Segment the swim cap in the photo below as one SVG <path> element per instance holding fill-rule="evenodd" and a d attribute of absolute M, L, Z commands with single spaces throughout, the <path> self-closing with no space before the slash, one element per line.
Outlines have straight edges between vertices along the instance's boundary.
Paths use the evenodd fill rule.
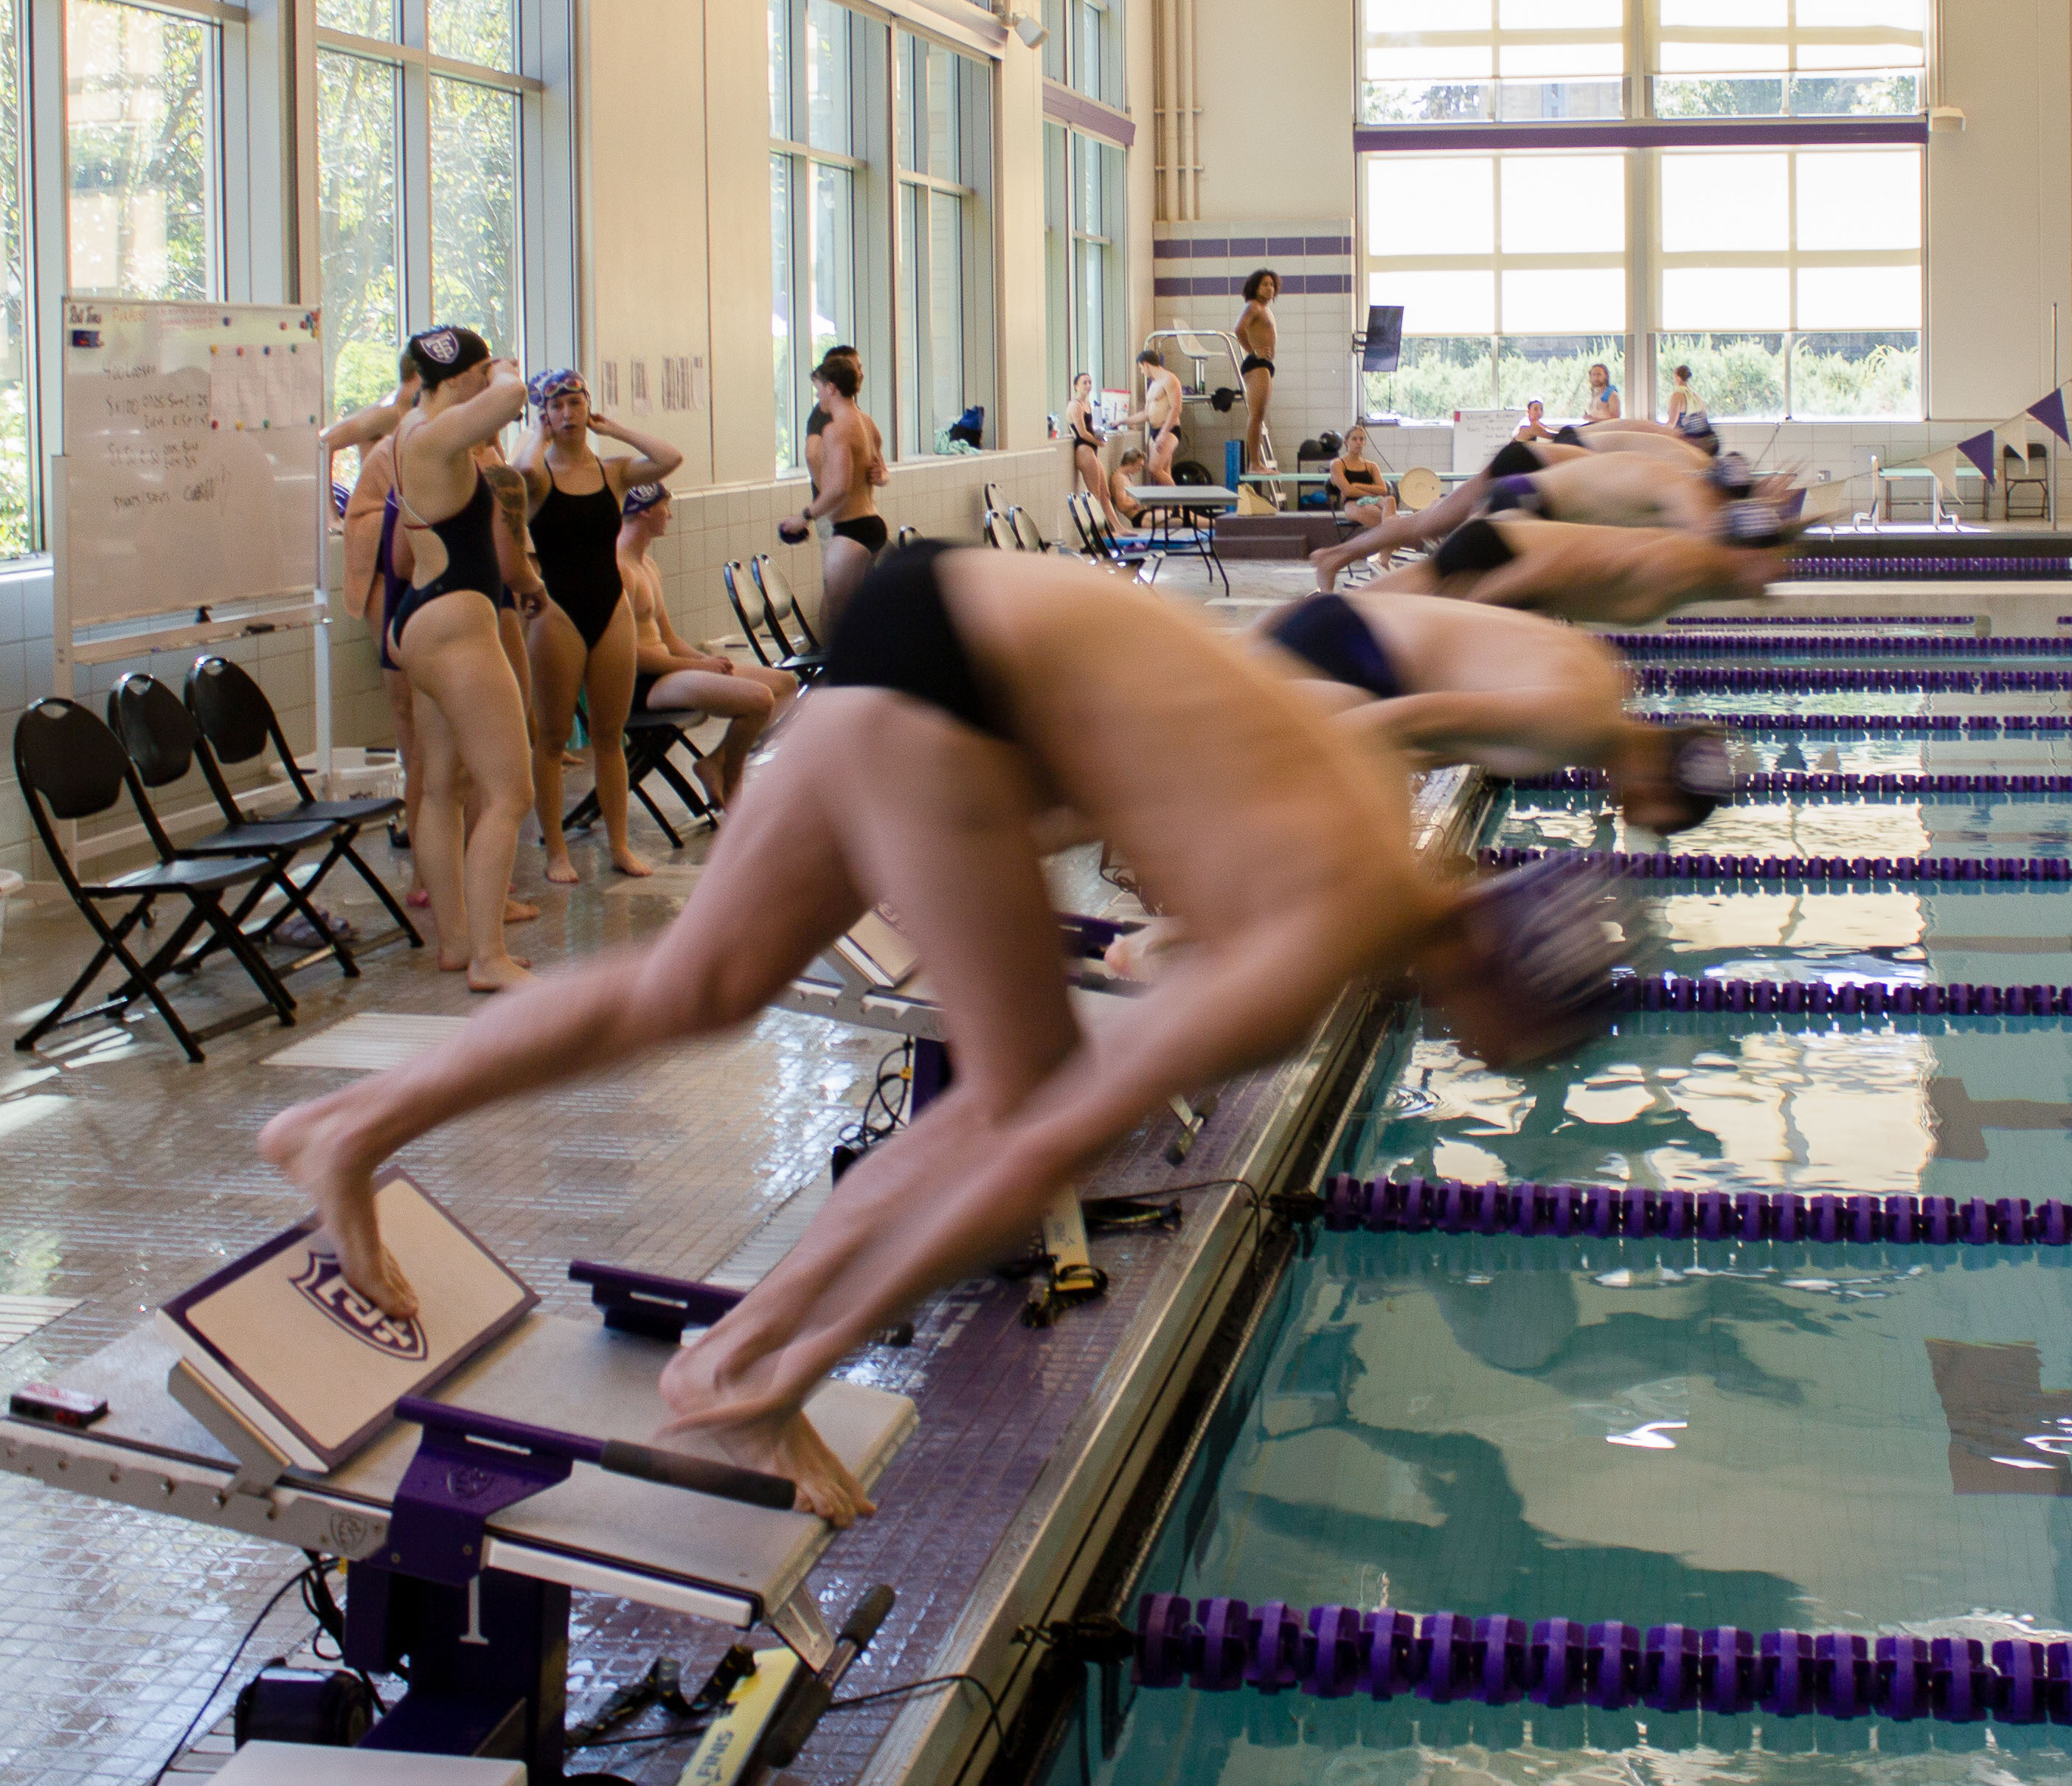
<path fill-rule="evenodd" d="M 1748 496 L 1754 490 L 1758 480 L 1753 467 L 1743 455 L 1734 452 L 1720 453 L 1705 475 L 1716 488 L 1733 499 L 1739 500 Z"/>
<path fill-rule="evenodd" d="M 471 329 L 442 324 L 411 337 L 407 350 L 418 367 L 424 387 L 429 390 L 491 357 L 490 348 L 482 336 Z"/>
<path fill-rule="evenodd" d="M 1682 797 L 1688 817 L 1664 829 L 1671 833 L 1702 823 L 1733 792 L 1733 775 L 1724 730 L 1710 725 L 1687 725 L 1668 728 L 1667 739 L 1671 781 Z"/>
<path fill-rule="evenodd" d="M 334 481 L 331 485 L 332 502 L 335 513 L 340 519 L 344 516 L 350 500 L 351 489 L 343 483 Z"/>
<path fill-rule="evenodd" d="M 1750 548 L 1770 548 L 1782 545 L 1794 537 L 1797 530 L 1786 519 L 1781 508 L 1772 502 L 1746 499 L 1730 504 L 1725 516 L 1724 537 L 1729 544 Z"/>
<path fill-rule="evenodd" d="M 1542 499 L 1531 474 L 1519 474 L 1497 479 L 1491 486 L 1487 507 L 1490 513 L 1515 510 L 1534 515 L 1543 512 Z"/>
<path fill-rule="evenodd" d="M 671 493 L 664 485 L 658 482 L 632 486 L 627 491 L 623 504 L 623 514 L 628 518 L 653 508 L 669 498 Z"/>
<path fill-rule="evenodd" d="M 1630 885 L 1614 878 L 1605 866 L 1581 862 L 1580 852 L 1563 852 L 1484 883 L 1470 893 L 1462 915 L 1471 944 L 1482 957 L 1477 970 L 1486 988 L 1503 998 L 1516 1019 L 1494 1051 L 1483 1050 L 1488 1065 L 1503 1068 L 1536 1064 L 1578 1046 L 1608 1030 L 1618 1008 L 1615 968 L 1635 965 L 1653 940 L 1646 907 Z"/>
<path fill-rule="evenodd" d="M 563 368 L 546 370 L 534 375 L 528 383 L 528 397 L 535 409 L 542 409 L 553 397 L 570 389 L 588 394 L 587 385 L 581 373 L 574 368 Z"/>

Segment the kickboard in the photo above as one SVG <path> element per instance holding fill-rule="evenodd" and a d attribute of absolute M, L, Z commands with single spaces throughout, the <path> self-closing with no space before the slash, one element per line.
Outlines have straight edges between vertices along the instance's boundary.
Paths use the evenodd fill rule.
<path fill-rule="evenodd" d="M 348 1287 L 314 1214 L 171 1300 L 157 1312 L 156 1327 L 193 1372 L 299 1468 L 327 1472 L 351 1456 L 388 1424 L 399 1397 L 426 1393 L 536 1306 L 540 1298 L 408 1175 L 392 1171 L 376 1189 L 375 1204 L 384 1241 L 420 1299 L 418 1315 L 397 1322 Z"/>

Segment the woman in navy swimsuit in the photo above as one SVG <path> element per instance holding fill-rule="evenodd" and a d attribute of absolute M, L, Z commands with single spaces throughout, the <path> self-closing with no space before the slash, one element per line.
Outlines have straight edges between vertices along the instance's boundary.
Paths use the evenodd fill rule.
<path fill-rule="evenodd" d="M 527 483 L 532 542 L 549 599 L 528 628 L 536 720 L 532 776 L 550 882 L 573 885 L 578 879 L 563 836 L 562 755 L 572 732 L 578 692 L 585 693 L 597 791 L 614 866 L 627 875 L 646 876 L 652 870 L 630 847 L 627 832 L 628 784 L 622 733 L 632 703 L 636 657 L 635 628 L 622 589 L 616 553 L 623 501 L 628 488 L 663 481 L 682 464 L 681 451 L 594 414 L 581 373 L 564 368 L 536 375 L 528 389 L 539 420 L 515 461 Z M 631 446 L 632 453 L 603 460 L 590 446 L 591 434 Z"/>
<path fill-rule="evenodd" d="M 439 935 L 441 967 L 467 973 L 470 990 L 491 993 L 530 977 L 504 944 L 505 901 L 529 787 L 524 702 L 499 636 L 498 602 L 502 592 L 490 488 L 476 463 L 475 450 L 522 413 L 524 385 L 514 361 L 496 359 L 474 331 L 447 327 L 414 336 L 409 348 L 422 375 L 422 394 L 394 436 L 399 532 L 409 540 L 413 570 L 389 617 L 385 642 L 410 683 L 424 788 L 412 842 Z M 466 827 L 462 797 L 471 783 L 475 822 Z"/>

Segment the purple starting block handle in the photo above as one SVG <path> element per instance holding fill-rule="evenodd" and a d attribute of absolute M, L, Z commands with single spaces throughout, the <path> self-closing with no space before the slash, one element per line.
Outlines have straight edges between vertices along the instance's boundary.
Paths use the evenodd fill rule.
<path fill-rule="evenodd" d="M 741 1300 L 745 1292 L 589 1261 L 576 1261 L 568 1268 L 570 1280 L 591 1286 L 593 1304 L 604 1311 L 604 1325 L 612 1329 L 675 1342 L 687 1326 L 711 1326 Z"/>
<path fill-rule="evenodd" d="M 494 1471 L 504 1459 L 520 1459 L 529 1469 L 559 1467 L 552 1480 L 564 1479 L 574 1461 L 590 1463 L 607 1471 L 779 1511 L 790 1511 L 796 1500 L 796 1485 L 787 1479 L 626 1440 L 605 1439 L 532 1425 L 415 1397 L 404 1397 L 396 1405 L 397 1417 L 426 1428 L 425 1444 L 465 1451 L 471 1462 Z"/>
<path fill-rule="evenodd" d="M 1081 957 L 1100 959 L 1117 938 L 1144 928 L 1140 922 L 1123 923 L 1075 914 L 1058 913 L 1056 918 L 1063 939 L 1068 948 Z"/>

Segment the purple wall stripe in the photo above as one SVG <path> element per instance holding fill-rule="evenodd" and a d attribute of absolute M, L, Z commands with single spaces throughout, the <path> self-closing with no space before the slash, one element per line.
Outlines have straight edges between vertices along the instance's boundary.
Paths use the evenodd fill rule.
<path fill-rule="evenodd" d="M 1730 118 L 1610 121 L 1601 123 L 1371 126 L 1355 130 L 1355 152 L 1659 147 L 1820 146 L 1840 144 L 1922 144 L 1928 139 L 1926 118 L 1912 116 L 1762 119 Z"/>
<path fill-rule="evenodd" d="M 1256 258 L 1261 253 L 1278 257 L 1350 256 L 1353 249 L 1353 238 L 1344 237 L 1272 237 L 1263 246 L 1255 239 L 1233 241 L 1223 238 L 1159 238 L 1153 242 L 1155 260 Z"/>
<path fill-rule="evenodd" d="M 1043 89 L 1043 113 L 1046 117 L 1069 126 L 1127 149 L 1134 146 L 1137 127 L 1128 116 L 1059 84 L 1046 80 Z"/>
<path fill-rule="evenodd" d="M 1154 282 L 1154 294 L 1159 297 L 1240 297 L 1244 279 L 1231 276 L 1166 276 L 1157 277 Z M 1352 277 L 1349 274 L 1290 275 L 1284 286 L 1284 296 L 1319 295 L 1325 296 L 1349 296 L 1354 289 Z"/>

